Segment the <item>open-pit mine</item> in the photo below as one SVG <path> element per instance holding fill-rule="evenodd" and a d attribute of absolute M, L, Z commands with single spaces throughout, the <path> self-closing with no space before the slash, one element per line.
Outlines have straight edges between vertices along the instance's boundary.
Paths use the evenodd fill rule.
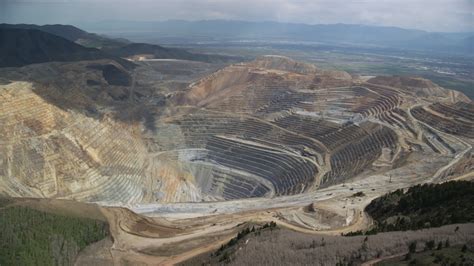
<path fill-rule="evenodd" d="M 121 264 L 128 262 L 151 264 L 168 264 L 179 263 L 204 252 L 215 250 L 248 224 L 263 224 L 273 221 L 279 226 L 306 233 L 335 235 L 370 228 L 371 220 L 363 210 L 372 200 L 388 192 L 418 184 L 473 178 L 474 103 L 462 93 L 442 88 L 428 80 L 416 77 L 387 76 L 379 77 L 354 76 L 342 71 L 328 70 L 280 56 L 263 56 L 252 61 L 217 67 L 211 64 L 176 60 L 165 61 L 147 60 L 135 61 L 136 67 L 126 67 L 111 59 L 74 62 L 54 62 L 0 69 L 0 194 L 34 201 L 43 208 L 75 209 L 92 202 L 110 226 L 111 238 L 100 242 L 80 255 L 76 264 L 91 265 L 98 262 Z"/>

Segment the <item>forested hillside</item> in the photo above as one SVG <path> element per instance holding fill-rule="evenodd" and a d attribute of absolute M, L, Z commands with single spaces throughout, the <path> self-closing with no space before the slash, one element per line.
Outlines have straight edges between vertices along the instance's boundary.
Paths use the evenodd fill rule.
<path fill-rule="evenodd" d="M 0 265 L 73 265 L 75 258 L 81 249 L 92 243 L 100 240 L 109 235 L 107 223 L 101 221 L 90 219 L 58 215 L 39 211 L 28 207 L 9 205 L 7 200 L 1 200 L 3 208 L 0 208 Z"/>
<path fill-rule="evenodd" d="M 387 231 L 412 230 L 430 227 L 437 227 L 449 224 L 474 222 L 474 182 L 461 181 L 455 182 L 448 182 L 441 184 L 432 184 L 418 185 L 410 188 L 405 192 L 402 190 L 397 190 L 374 200 L 366 207 L 366 211 L 376 222 L 376 226 L 375 231 Z"/>

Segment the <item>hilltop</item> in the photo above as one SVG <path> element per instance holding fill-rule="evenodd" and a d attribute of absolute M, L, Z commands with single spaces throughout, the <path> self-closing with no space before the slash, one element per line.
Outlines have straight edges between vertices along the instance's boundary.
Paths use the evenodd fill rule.
<path fill-rule="evenodd" d="M 0 27 L 0 67 L 16 67 L 30 64 L 47 62 L 52 61 L 73 61 L 92 60 L 104 58 L 112 58 L 112 56 L 105 54 L 99 50 L 92 48 L 86 48 L 61 37 L 38 30 L 28 29 L 15 29 Z"/>
<path fill-rule="evenodd" d="M 0 24 L 0 28 L 19 29 L 32 29 L 41 31 L 49 33 L 66 39 L 70 41 L 86 47 L 93 48 L 103 49 L 104 48 L 115 48 L 123 46 L 131 42 L 125 39 L 114 39 L 107 37 L 87 32 L 74 26 L 70 25 L 63 25 L 59 24 L 51 25 L 20 24 Z"/>
<path fill-rule="evenodd" d="M 239 58 L 226 56 L 207 54 L 201 54 L 191 53 L 183 49 L 171 48 L 167 48 L 157 45 L 138 43 L 133 43 L 124 39 L 115 39 L 87 32 L 73 26 L 67 25 L 46 25 L 42 26 L 26 24 L 0 24 L 0 35 L 1 33 L 0 46 L 2 49 L 0 56 L 0 67 L 23 66 L 29 64 L 56 61 L 78 61 L 100 59 L 112 59 L 127 67 L 134 65 L 121 58 L 135 59 L 143 57 L 145 59 L 178 59 L 208 62 L 224 62 L 233 61 Z"/>

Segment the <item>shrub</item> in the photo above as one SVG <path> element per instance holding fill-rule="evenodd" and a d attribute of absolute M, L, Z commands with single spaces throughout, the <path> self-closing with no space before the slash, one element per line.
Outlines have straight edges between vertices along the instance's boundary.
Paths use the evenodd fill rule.
<path fill-rule="evenodd" d="M 441 250 L 443 248 L 443 244 L 441 241 L 438 243 L 437 250 Z"/>
<path fill-rule="evenodd" d="M 407 253 L 405 256 L 404 260 L 407 261 L 411 260 L 411 257 L 412 259 L 411 253 Z"/>
<path fill-rule="evenodd" d="M 416 251 L 417 246 L 417 242 L 415 241 L 414 241 L 410 243 L 409 246 L 409 253 L 415 253 Z"/>
<path fill-rule="evenodd" d="M 433 249 L 435 245 L 435 241 L 433 240 L 429 240 L 431 241 L 427 241 L 425 245 L 425 250 L 431 250 Z"/>

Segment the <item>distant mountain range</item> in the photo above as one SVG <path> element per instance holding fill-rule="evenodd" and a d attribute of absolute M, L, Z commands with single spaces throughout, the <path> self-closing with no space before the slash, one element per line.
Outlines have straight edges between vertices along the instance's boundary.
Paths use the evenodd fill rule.
<path fill-rule="evenodd" d="M 73 26 L 67 25 L 48 25 L 42 26 L 26 24 L 0 24 L 0 67 L 17 67 L 30 64 L 54 61 L 73 61 L 92 60 L 108 58 L 117 61 L 126 67 L 130 67 L 134 64 L 121 58 L 130 57 L 135 55 L 146 54 L 153 58 L 178 59 L 201 61 L 210 62 L 231 60 L 230 57 L 216 55 L 200 54 L 194 54 L 182 49 L 171 48 L 167 48 L 157 45 L 138 43 L 133 43 L 124 39 L 114 39 L 87 32 Z"/>
<path fill-rule="evenodd" d="M 200 41 L 205 40 L 254 40 L 277 41 L 314 42 L 343 45 L 359 45 L 369 47 L 382 47 L 417 50 L 436 51 L 450 53 L 473 54 L 474 32 L 458 33 L 428 32 L 427 31 L 389 27 L 343 24 L 327 24 L 316 25 L 270 22 L 256 22 L 217 20 L 195 21 L 169 20 L 160 22 L 107 21 L 83 25 L 89 29 L 95 31 L 134 37 L 144 40 L 145 37 L 163 39 L 183 39 Z"/>

